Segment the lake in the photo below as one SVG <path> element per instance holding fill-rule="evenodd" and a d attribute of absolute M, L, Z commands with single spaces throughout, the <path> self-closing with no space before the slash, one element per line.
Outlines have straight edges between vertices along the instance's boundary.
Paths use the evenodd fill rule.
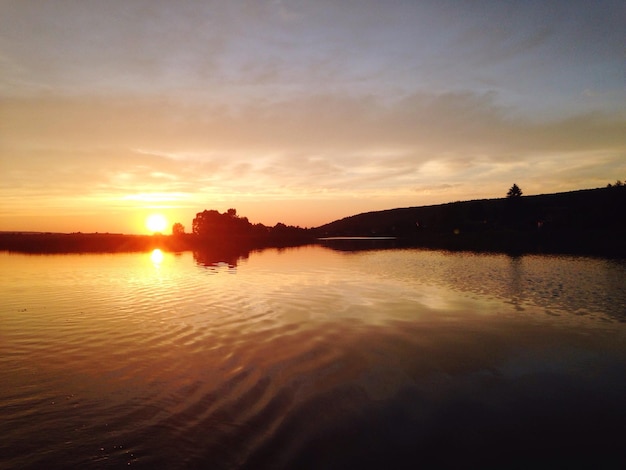
<path fill-rule="evenodd" d="M 626 261 L 562 256 L 514 256 L 405 249 L 342 251 L 316 245 L 282 250 L 270 249 L 222 262 L 192 253 L 33 255 L 0 253 L 0 468 L 431 468 L 623 468 L 626 461 Z"/>

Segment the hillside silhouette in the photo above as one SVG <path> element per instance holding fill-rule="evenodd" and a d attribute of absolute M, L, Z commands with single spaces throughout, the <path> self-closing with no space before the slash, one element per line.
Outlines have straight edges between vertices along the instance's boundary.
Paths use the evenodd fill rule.
<path fill-rule="evenodd" d="M 411 246 L 457 250 L 492 251 L 507 252 L 570 253 L 625 257 L 626 253 L 626 218 L 623 211 L 626 206 L 626 185 L 603 188 L 523 197 L 519 188 L 514 189 L 512 197 L 456 202 L 437 205 L 401 208 L 359 214 L 316 227 L 317 237 L 394 237 L 393 246 Z M 337 240 L 325 242 L 332 246 L 352 246 L 360 244 Z"/>

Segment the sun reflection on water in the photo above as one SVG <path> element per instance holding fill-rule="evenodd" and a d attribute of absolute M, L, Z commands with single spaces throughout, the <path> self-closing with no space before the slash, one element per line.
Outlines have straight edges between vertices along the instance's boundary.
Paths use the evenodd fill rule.
<path fill-rule="evenodd" d="M 155 265 L 160 265 L 163 261 L 164 257 L 163 252 L 159 249 L 154 249 L 151 254 L 150 256 L 152 261 Z"/>

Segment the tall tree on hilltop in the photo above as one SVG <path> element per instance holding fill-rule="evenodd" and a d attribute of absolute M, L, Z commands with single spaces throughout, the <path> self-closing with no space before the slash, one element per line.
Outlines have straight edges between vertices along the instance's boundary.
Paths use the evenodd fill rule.
<path fill-rule="evenodd" d="M 521 197 L 523 193 L 522 191 L 517 184 L 513 184 L 513 186 L 508 190 L 507 194 L 507 198 L 517 198 Z"/>

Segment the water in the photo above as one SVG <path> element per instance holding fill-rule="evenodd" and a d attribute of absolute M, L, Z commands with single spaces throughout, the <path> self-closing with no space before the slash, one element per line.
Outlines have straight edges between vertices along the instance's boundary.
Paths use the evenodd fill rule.
<path fill-rule="evenodd" d="M 540 465 L 568 467 L 622 468 L 626 460 L 626 264 L 622 261 L 572 257 L 483 255 L 414 250 L 340 252 L 317 246 L 255 252 L 244 258 L 212 262 L 200 254 L 26 255 L 0 253 L 0 468 L 434 468 L 521 468 Z"/>

